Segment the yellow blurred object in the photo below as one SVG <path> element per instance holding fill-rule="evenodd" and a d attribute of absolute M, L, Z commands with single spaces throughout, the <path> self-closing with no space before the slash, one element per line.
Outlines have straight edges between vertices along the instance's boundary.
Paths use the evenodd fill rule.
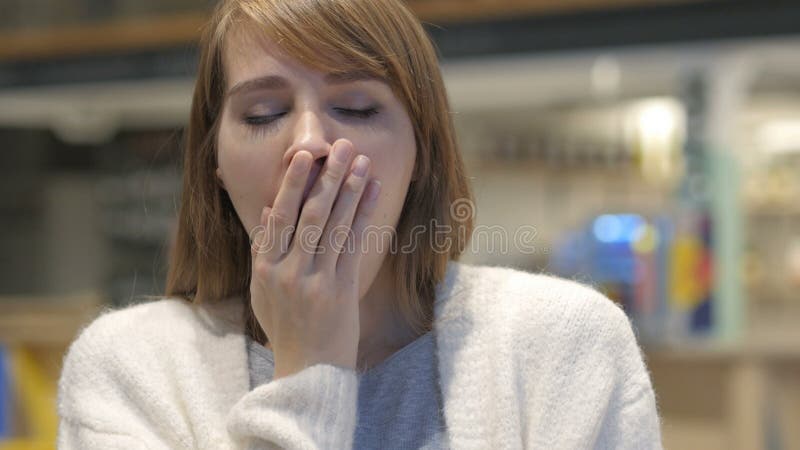
<path fill-rule="evenodd" d="M 56 391 L 53 383 L 48 380 L 43 371 L 37 364 L 30 351 L 22 347 L 15 347 L 10 350 L 10 365 L 13 390 L 17 395 L 25 423 L 29 432 L 29 437 L 0 441 L 0 450 L 24 450 L 55 449 L 58 419 L 56 412 Z"/>
<path fill-rule="evenodd" d="M 0 441 L 0 450 L 25 450 L 56 449 L 58 419 L 56 408 L 57 382 L 64 352 L 82 327 L 95 318 L 106 303 L 102 295 L 96 291 L 91 290 L 53 296 L 0 296 L 0 340 L 8 350 L 10 377 L 18 416 L 16 422 L 21 424 L 13 439 Z"/>
<path fill-rule="evenodd" d="M 647 224 L 641 226 L 636 232 L 635 240 L 633 243 L 633 249 L 640 254 L 648 254 L 654 252 L 658 246 L 660 241 L 659 231 L 652 225 Z"/>
<path fill-rule="evenodd" d="M 680 307 L 689 309 L 697 306 L 702 300 L 704 292 L 704 287 L 697 275 L 697 269 L 701 262 L 703 245 L 699 240 L 689 235 L 675 237 L 672 250 L 671 275 L 672 301 Z"/>
<path fill-rule="evenodd" d="M 0 441 L 0 450 L 53 450 L 56 448 L 54 442 L 44 441 L 40 441 L 29 439 L 14 439 L 16 440 L 4 441 Z"/>

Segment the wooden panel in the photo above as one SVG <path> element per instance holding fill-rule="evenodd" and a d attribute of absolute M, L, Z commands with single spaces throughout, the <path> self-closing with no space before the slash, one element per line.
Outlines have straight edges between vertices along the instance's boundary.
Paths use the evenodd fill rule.
<path fill-rule="evenodd" d="M 84 294 L 77 294 L 54 297 L 0 297 L 0 343 L 11 346 L 18 345 L 26 346 L 35 345 L 47 347 L 63 347 L 74 339 L 78 331 L 96 317 L 105 305 L 99 293 L 92 292 Z"/>
<path fill-rule="evenodd" d="M 0 31 L 0 61 L 22 61 L 134 50 L 143 50 L 194 43 L 198 39 L 201 28 L 209 17 L 206 11 L 154 17 L 147 17 L 93 24 L 54 27 L 43 29 Z M 643 7 L 694 2 L 698 0 L 472 0 L 407 0 L 408 4 L 424 22 L 453 22 L 489 19 L 522 15 L 530 16 L 633 7 Z"/>
<path fill-rule="evenodd" d="M 644 7 L 695 2 L 700 0 L 507 0 L 503 1 L 491 0 L 407 0 L 408 4 L 423 21 L 442 21 L 446 22 L 496 18 L 514 16 L 521 14 L 529 16 L 570 13 L 629 7 Z"/>
<path fill-rule="evenodd" d="M 730 450 L 729 430 L 725 421 L 685 419 L 681 417 L 663 416 L 662 421 L 662 441 L 665 449 L 692 449 L 715 450 Z"/>
<path fill-rule="evenodd" d="M 82 55 L 112 51 L 140 50 L 194 43 L 199 36 L 201 28 L 208 19 L 205 13 L 187 14 L 104 23 L 89 25 L 56 27 L 48 29 L 33 29 L 29 30 L 0 32 L 0 60 L 25 60 Z"/>

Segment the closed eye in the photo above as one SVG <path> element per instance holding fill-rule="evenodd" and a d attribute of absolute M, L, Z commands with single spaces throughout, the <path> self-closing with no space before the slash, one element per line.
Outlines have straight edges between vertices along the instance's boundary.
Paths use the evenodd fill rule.
<path fill-rule="evenodd" d="M 351 115 L 356 117 L 367 118 L 375 114 L 378 112 L 377 108 L 370 108 L 362 110 L 352 109 L 338 108 L 334 108 L 338 111 L 340 111 L 345 114 Z"/>
<path fill-rule="evenodd" d="M 279 113 L 281 114 L 270 115 L 248 116 L 244 117 L 244 122 L 248 125 L 254 126 L 267 125 L 273 121 L 277 118 L 282 116 L 287 113 Z"/>
<path fill-rule="evenodd" d="M 266 115 L 246 116 L 244 120 L 246 124 L 255 126 L 267 124 L 287 114 L 286 112 L 272 115 Z M 368 118 L 378 113 L 378 109 L 373 107 L 374 108 L 362 109 L 364 110 L 341 108 L 333 108 L 345 115 L 363 118 Z"/>
<path fill-rule="evenodd" d="M 261 133 L 266 132 L 278 125 L 275 121 L 289 113 L 283 112 L 278 114 L 268 115 L 261 115 L 245 116 L 243 119 L 244 124 L 253 131 L 260 135 Z M 334 108 L 334 110 L 349 118 L 351 118 L 366 122 L 368 120 L 379 112 L 378 106 L 365 109 Z"/>

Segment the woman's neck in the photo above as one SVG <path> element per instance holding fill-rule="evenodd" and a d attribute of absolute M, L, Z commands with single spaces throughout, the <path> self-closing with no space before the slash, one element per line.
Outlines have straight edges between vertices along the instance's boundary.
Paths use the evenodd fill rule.
<path fill-rule="evenodd" d="M 403 318 L 397 316 L 392 305 L 397 301 L 396 294 L 397 290 L 394 274 L 390 272 L 392 266 L 389 261 L 385 261 L 381 266 L 372 284 L 360 302 L 359 312 L 360 316 L 360 338 L 357 359 L 357 367 L 361 370 L 365 370 L 380 363 L 419 337 L 419 333 L 414 333 Z"/>

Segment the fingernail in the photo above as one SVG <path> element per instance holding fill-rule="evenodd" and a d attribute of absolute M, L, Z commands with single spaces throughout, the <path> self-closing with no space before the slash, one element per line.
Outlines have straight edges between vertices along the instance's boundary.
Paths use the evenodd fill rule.
<path fill-rule="evenodd" d="M 313 158 L 308 151 L 303 150 L 296 153 L 293 158 L 295 166 L 298 172 L 305 172 L 308 168 L 310 166 L 310 162 Z M 309 157 L 304 156 L 306 155 L 301 155 L 301 153 L 308 153 Z"/>
<path fill-rule="evenodd" d="M 333 150 L 334 156 L 339 162 L 344 163 L 349 159 L 351 149 L 349 144 L 342 142 L 337 145 Z"/>
<path fill-rule="evenodd" d="M 370 183 L 369 187 L 369 191 L 367 195 L 367 199 L 371 202 L 377 199 L 379 193 L 381 188 L 381 182 L 377 180 L 372 180 Z"/>
<path fill-rule="evenodd" d="M 353 173 L 355 176 L 362 177 L 366 174 L 368 166 L 369 159 L 364 155 L 360 155 L 356 158 Z"/>

